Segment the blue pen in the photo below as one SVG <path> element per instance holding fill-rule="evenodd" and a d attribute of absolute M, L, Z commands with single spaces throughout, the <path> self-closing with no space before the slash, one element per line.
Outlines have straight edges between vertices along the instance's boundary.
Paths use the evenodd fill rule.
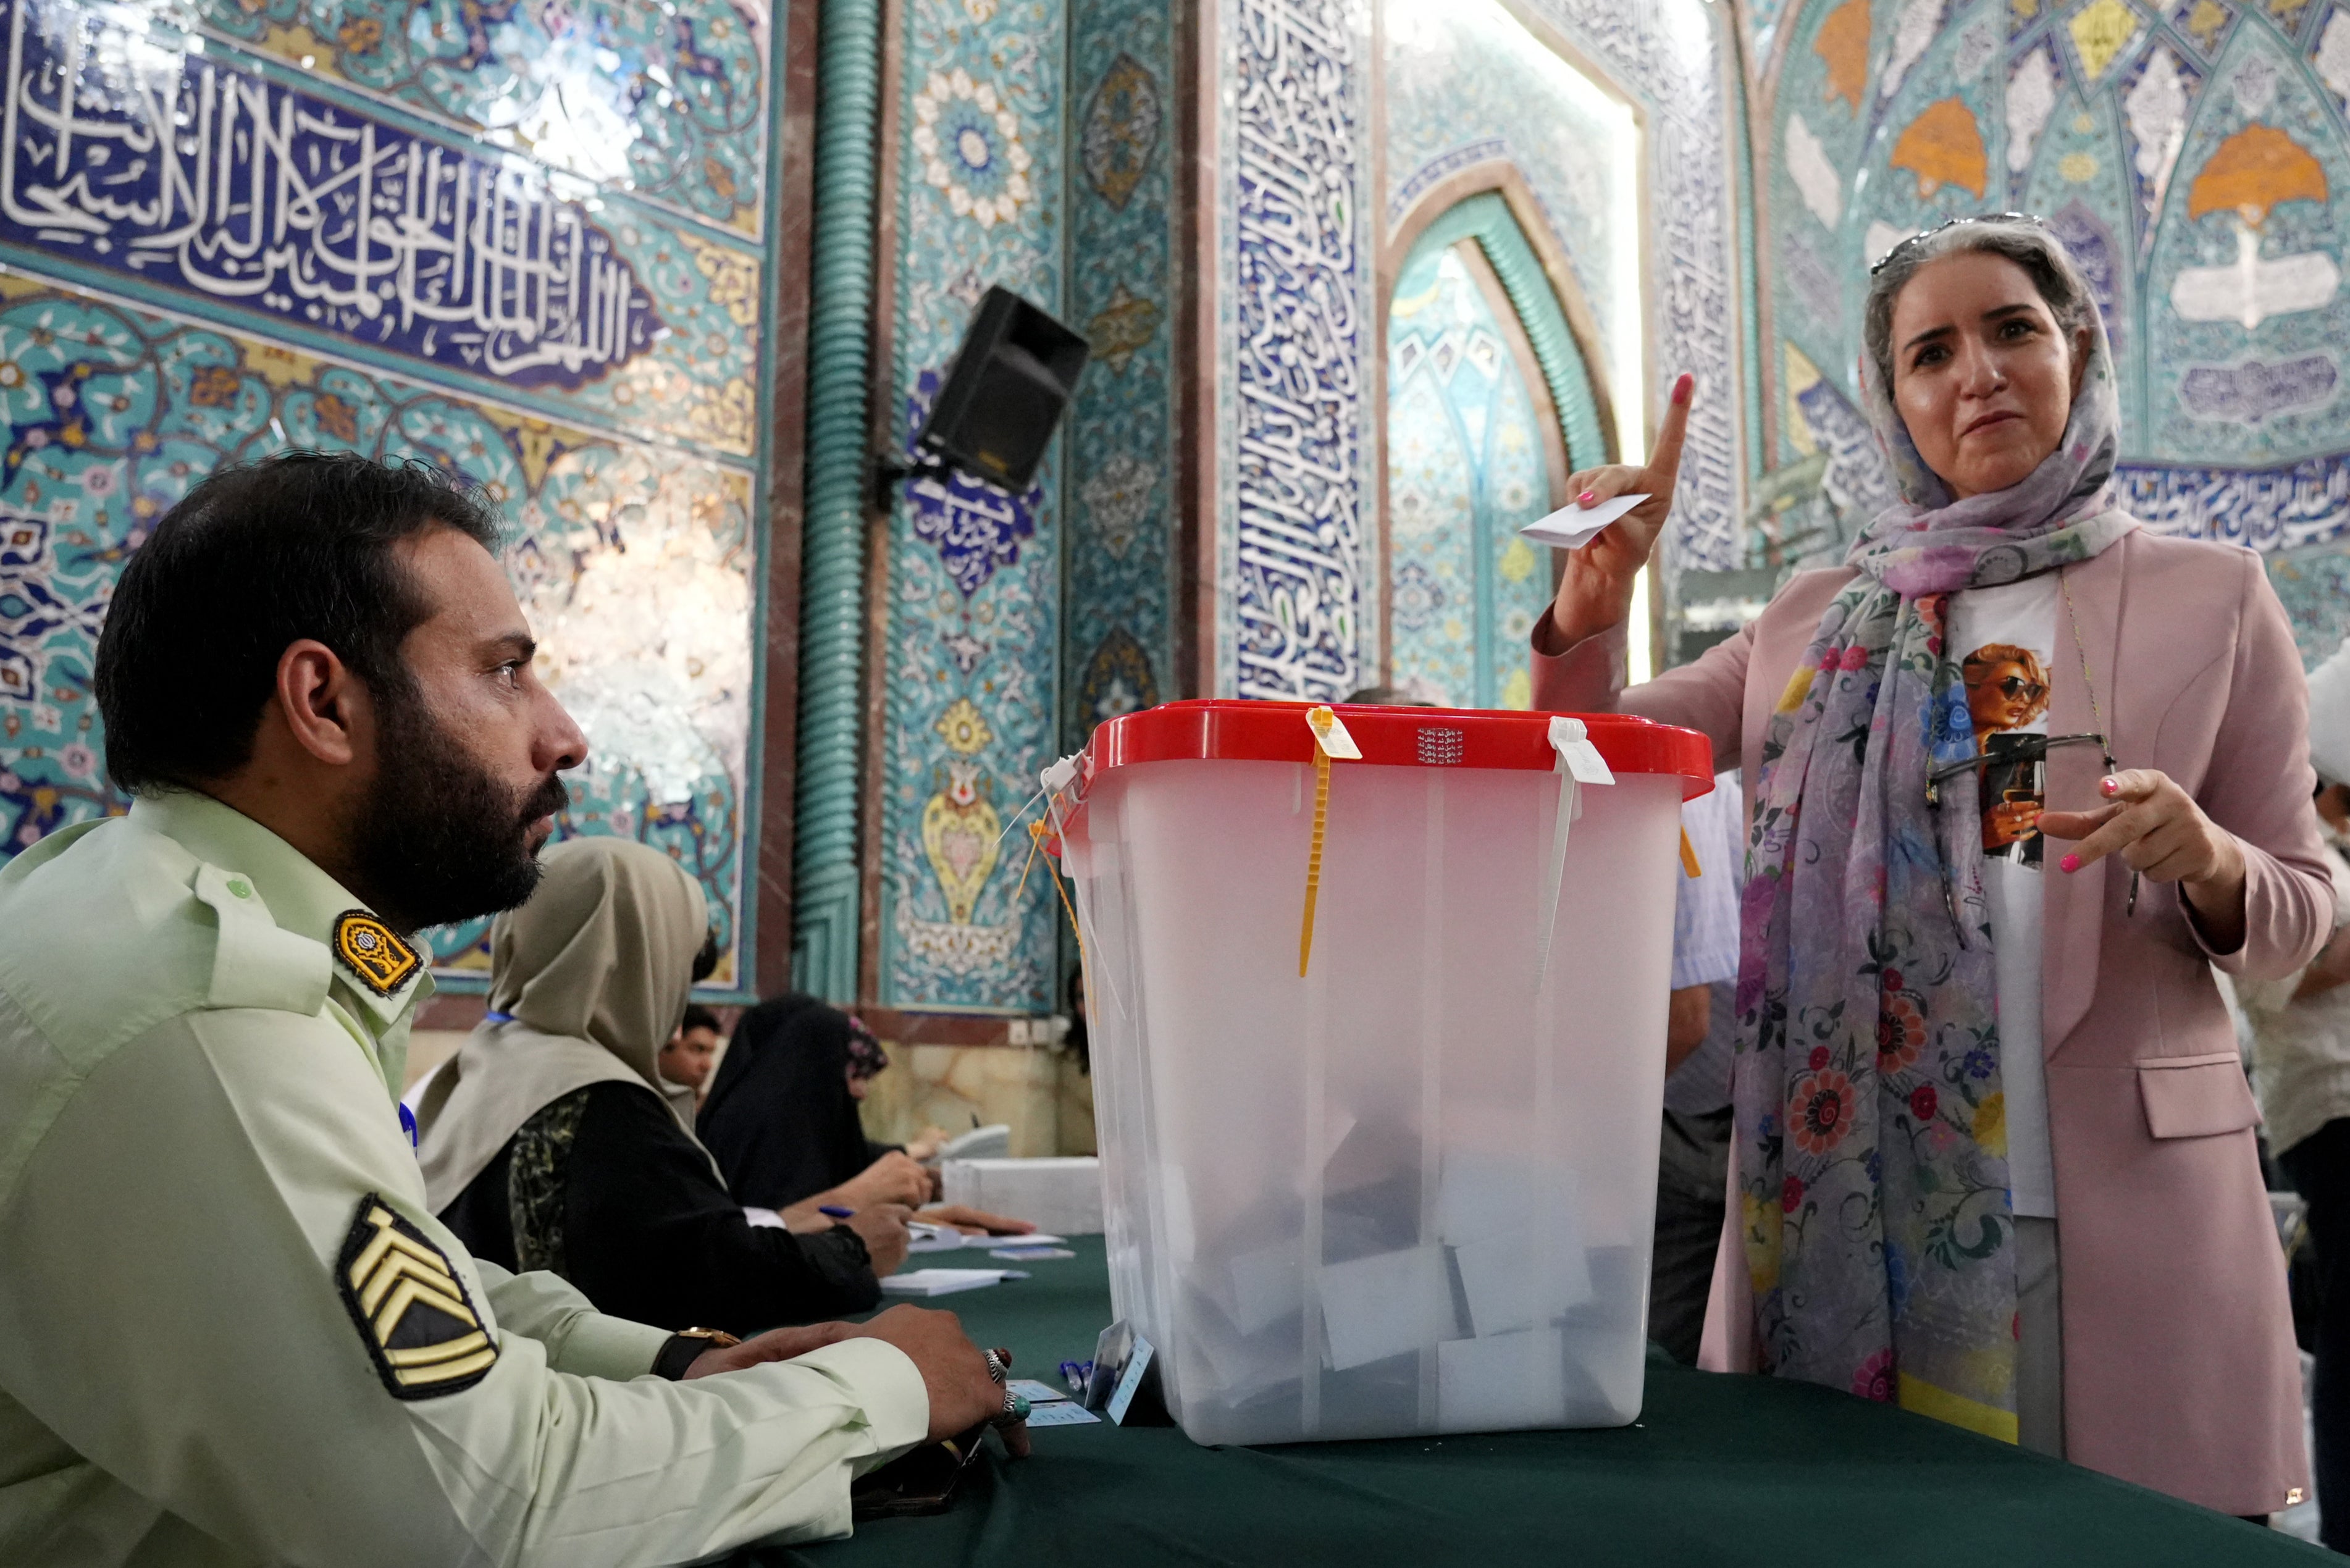
<path fill-rule="evenodd" d="M 834 1205 L 824 1205 L 819 1207 L 819 1212 L 824 1215 L 837 1219 L 845 1219 L 853 1217 L 855 1211 L 851 1209 Z"/>

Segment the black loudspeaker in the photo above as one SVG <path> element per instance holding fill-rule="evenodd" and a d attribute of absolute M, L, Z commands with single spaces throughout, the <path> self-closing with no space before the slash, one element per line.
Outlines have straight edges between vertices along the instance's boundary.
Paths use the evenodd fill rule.
<path fill-rule="evenodd" d="M 1090 353 L 1087 340 L 1041 309 L 1000 286 L 988 288 L 916 440 L 918 451 L 1018 495 L 1027 489 Z"/>

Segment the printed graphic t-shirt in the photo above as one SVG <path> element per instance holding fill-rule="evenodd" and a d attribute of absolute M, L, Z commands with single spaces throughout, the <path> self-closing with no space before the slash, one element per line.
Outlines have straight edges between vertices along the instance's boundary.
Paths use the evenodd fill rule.
<path fill-rule="evenodd" d="M 1951 600 L 1948 645 L 1961 665 L 1979 752 L 1990 760 L 1979 770 L 1982 867 L 1994 953 L 1996 1007 L 2012 1209 L 2017 1215 L 2054 1219 L 2056 1213 L 2046 1104 L 2042 1014 L 2043 893 L 2046 844 L 2035 826 L 2045 801 L 2045 759 L 2025 738 L 2046 736 L 2061 589 L 2058 574 L 2051 571 L 2015 583 L 1960 592 Z"/>

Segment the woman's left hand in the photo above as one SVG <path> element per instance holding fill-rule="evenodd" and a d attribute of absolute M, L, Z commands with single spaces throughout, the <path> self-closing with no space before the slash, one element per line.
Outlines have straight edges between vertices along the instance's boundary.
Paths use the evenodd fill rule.
<path fill-rule="evenodd" d="M 2079 848 L 2061 857 L 2059 868 L 2073 873 L 2116 852 L 2132 869 L 2157 882 L 2178 882 L 2214 948 L 2231 952 L 2243 939 L 2245 861 L 2238 838 L 2211 821 L 2184 789 L 2159 770 L 2124 770 L 2102 779 L 2098 788 L 2110 803 L 2089 812 L 2043 812 L 2037 826 L 2048 837 L 2079 841 Z"/>

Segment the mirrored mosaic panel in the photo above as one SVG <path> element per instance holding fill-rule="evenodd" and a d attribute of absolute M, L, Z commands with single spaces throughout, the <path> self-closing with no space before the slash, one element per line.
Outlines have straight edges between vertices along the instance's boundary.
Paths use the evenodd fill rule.
<path fill-rule="evenodd" d="M 176 318 L 127 308 L 32 276 L 0 275 L 0 836 L 11 854 L 58 827 L 126 808 L 103 775 L 103 732 L 89 688 L 94 648 L 116 575 L 159 516 L 214 467 L 296 447 L 425 459 L 479 483 L 510 526 L 507 566 L 541 647 L 539 670 L 587 732 L 593 751 L 557 831 L 620 834 L 661 846 L 694 873 L 706 892 L 723 955 L 710 989 L 733 990 L 744 975 L 744 802 L 753 695 L 756 554 L 750 472 L 661 448 L 614 441 Z M 445 975 L 486 969 L 486 920 L 429 933 L 436 964 Z"/>

